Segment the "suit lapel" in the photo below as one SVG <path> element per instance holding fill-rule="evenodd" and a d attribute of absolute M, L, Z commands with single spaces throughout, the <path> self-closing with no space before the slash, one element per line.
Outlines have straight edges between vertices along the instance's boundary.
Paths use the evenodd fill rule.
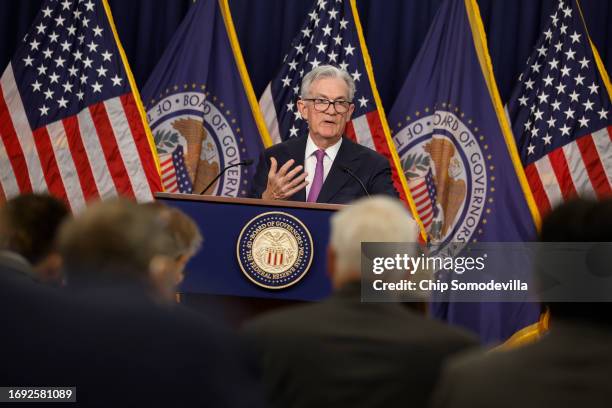
<path fill-rule="evenodd" d="M 294 159 L 295 163 L 293 167 L 300 166 L 304 166 L 304 162 L 305 150 L 308 136 L 297 139 L 295 143 L 287 144 L 288 154 L 288 159 L 286 160 Z M 290 197 L 289 201 L 299 201 L 306 202 L 306 189 L 304 188 Z"/>
<path fill-rule="evenodd" d="M 321 191 L 316 202 L 323 203 L 329 203 L 333 198 L 351 178 L 351 176 L 341 169 L 343 166 L 351 168 L 353 170 L 352 162 L 359 159 L 358 155 L 354 152 L 354 143 L 346 138 L 344 138 L 336 157 L 333 163 L 329 173 L 326 178 Z"/>

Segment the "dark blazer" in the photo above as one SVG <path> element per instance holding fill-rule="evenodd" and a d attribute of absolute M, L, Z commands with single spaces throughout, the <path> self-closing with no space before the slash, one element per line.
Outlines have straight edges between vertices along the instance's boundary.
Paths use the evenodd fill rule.
<path fill-rule="evenodd" d="M 254 342 L 260 355 L 264 381 L 269 399 L 273 406 L 290 408 L 305 407 L 424 407 L 435 384 L 442 361 L 451 354 L 477 344 L 475 337 L 436 321 L 430 320 L 400 304 L 360 303 L 360 285 L 348 285 L 324 302 L 287 309 L 257 318 L 244 326 L 245 335 Z"/>
<path fill-rule="evenodd" d="M 437 408 L 481 408 L 579 407 L 609 407 L 612 403 L 612 326 L 553 321 L 551 331 L 540 341 L 514 350 L 463 355 L 451 360 L 445 368 L 435 394 L 433 406 Z"/>
<path fill-rule="evenodd" d="M 344 138 L 337 155 L 326 178 L 318 198 L 317 202 L 326 203 L 346 204 L 366 195 L 358 182 L 341 168 L 345 167 L 350 169 L 364 184 L 369 194 L 374 195 L 380 194 L 398 197 L 398 194 L 393 185 L 390 166 L 388 160 L 377 152 L 356 143 L 345 137 Z M 290 159 L 295 159 L 295 166 L 304 164 L 304 156 L 308 137 L 304 136 L 286 141 L 266 149 L 259 158 L 250 196 L 254 198 L 260 198 L 266 188 L 271 156 L 276 158 L 279 168 Z M 289 201 L 306 201 L 305 188 L 290 197 Z"/>
<path fill-rule="evenodd" d="M 243 356 L 236 341 L 228 334 L 200 317 L 182 309 L 158 306 L 136 287 L 79 288 L 79 294 L 48 288 L 23 279 L 20 275 L 0 266 L 0 359 L 2 366 L 0 373 L 0 384 L 20 386 L 76 386 L 78 406 L 87 407 L 263 407 L 263 395 L 251 373 L 237 356 Z"/>

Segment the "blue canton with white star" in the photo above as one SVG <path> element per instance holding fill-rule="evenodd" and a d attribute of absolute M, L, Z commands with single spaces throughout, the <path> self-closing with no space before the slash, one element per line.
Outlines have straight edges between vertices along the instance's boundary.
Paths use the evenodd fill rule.
<path fill-rule="evenodd" d="M 90 105 L 125 94 L 130 91 L 129 84 L 112 31 L 101 0 L 46 0 L 38 14 L 29 33 L 25 37 L 12 62 L 16 80 L 31 128 L 35 129 L 76 114 Z"/>
<path fill-rule="evenodd" d="M 184 155 L 182 146 L 180 146 L 172 153 L 173 164 L 175 169 L 176 175 L 177 185 L 180 193 L 192 193 L 193 187 L 191 180 L 188 174 L 184 159 Z"/>
<path fill-rule="evenodd" d="M 612 123 L 610 97 L 600 76 L 583 22 L 574 1 L 560 1 L 558 7 L 550 17 L 550 21 L 538 41 L 535 52 L 529 57 L 526 68 L 519 78 L 520 88 L 515 91 L 508 105 L 509 114 L 523 165 L 527 166 L 558 148 L 583 136 L 603 128 Z"/>

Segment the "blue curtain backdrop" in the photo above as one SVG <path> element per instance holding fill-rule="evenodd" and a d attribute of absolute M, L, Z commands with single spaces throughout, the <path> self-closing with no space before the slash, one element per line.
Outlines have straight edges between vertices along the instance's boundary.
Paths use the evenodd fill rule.
<path fill-rule="evenodd" d="M 442 0 L 357 0 L 366 39 L 372 58 L 378 86 L 385 109 L 389 111 L 423 41 L 434 15 Z M 239 38 L 256 94 L 259 95 L 276 72 L 290 42 L 303 21 L 314 0 L 229 0 Z M 506 101 L 540 32 L 540 28 L 556 7 L 557 0 L 478 0 L 488 37 L 490 53 L 502 98 Z M 109 0 L 118 30 L 139 86 L 143 86 L 193 0 Z M 42 0 L 0 0 L 0 70 L 4 68 L 40 7 Z M 612 0 L 580 0 L 591 36 L 598 48 L 609 73 L 612 69 Z"/>

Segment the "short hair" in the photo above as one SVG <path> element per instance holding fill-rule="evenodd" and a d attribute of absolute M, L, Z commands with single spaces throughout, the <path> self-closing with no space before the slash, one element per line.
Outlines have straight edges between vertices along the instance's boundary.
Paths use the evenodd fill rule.
<path fill-rule="evenodd" d="M 330 245 L 336 254 L 336 274 L 340 276 L 350 274 L 354 274 L 361 270 L 361 242 L 417 242 L 419 230 L 416 223 L 404 206 L 399 200 L 383 196 L 376 196 L 369 198 L 362 198 L 350 206 L 333 215 L 331 219 L 331 230 Z"/>
<path fill-rule="evenodd" d="M 64 267 L 69 281 L 93 277 L 101 278 L 146 279 L 151 262 L 156 255 L 163 254 L 164 249 L 172 245 L 163 224 L 152 210 L 144 208 L 136 203 L 123 199 L 114 199 L 94 204 L 61 228 L 58 243 L 60 252 L 64 259 Z"/>
<path fill-rule="evenodd" d="M 612 200 L 608 199 L 601 201 L 582 199 L 575 199 L 564 203 L 555 208 L 543 219 L 540 237 L 541 242 L 612 242 Z M 553 319 L 558 318 L 603 322 L 612 322 L 612 302 L 544 302 L 549 307 Z M 547 270 L 546 273 L 554 275 L 554 271 Z M 537 280 L 546 278 L 541 276 L 536 276 Z"/>
<path fill-rule="evenodd" d="M 143 204 L 154 211 L 162 222 L 168 235 L 171 239 L 171 245 L 167 247 L 165 253 L 172 257 L 178 257 L 183 255 L 192 256 L 199 250 L 203 242 L 203 238 L 198 227 L 192 218 L 179 209 L 174 207 L 168 206 L 159 201 Z"/>
<path fill-rule="evenodd" d="M 0 208 L 0 248 L 16 252 L 25 258 L 34 265 L 54 251 L 56 235 L 62 222 L 69 217 L 70 213 L 66 205 L 61 201 L 47 194 L 24 194 L 11 199 Z"/>
<path fill-rule="evenodd" d="M 573 199 L 562 204 L 555 208 L 548 214 L 544 217 L 540 234 L 540 240 L 543 242 L 612 242 L 612 201 L 608 200 L 597 202 L 593 200 L 581 199 Z"/>
<path fill-rule="evenodd" d="M 324 78 L 340 78 L 346 83 L 348 90 L 348 97 L 349 101 L 353 100 L 356 90 L 355 82 L 350 74 L 346 71 L 332 65 L 322 65 L 313 69 L 308 73 L 304 77 L 301 84 L 300 98 L 304 99 L 310 97 L 310 87 L 314 81 Z"/>

